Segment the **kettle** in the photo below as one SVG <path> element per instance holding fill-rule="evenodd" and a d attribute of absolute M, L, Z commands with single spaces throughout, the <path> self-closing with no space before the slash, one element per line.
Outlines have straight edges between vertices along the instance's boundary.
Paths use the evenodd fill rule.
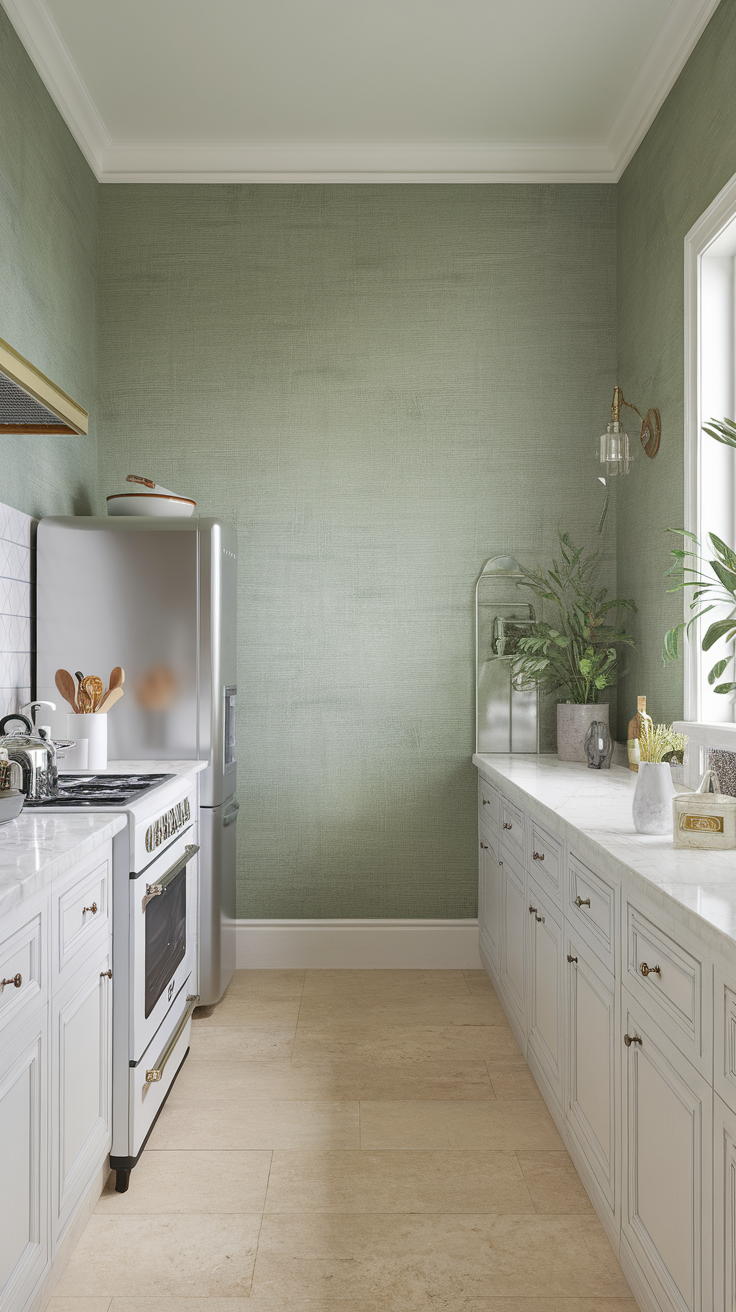
<path fill-rule="evenodd" d="M 12 713 L 0 719 L 0 747 L 6 750 L 10 761 L 16 761 L 21 768 L 22 778 L 21 790 L 29 801 L 52 797 L 56 794 L 58 781 L 57 748 L 67 748 L 74 745 L 68 741 L 56 743 L 47 736 L 45 729 L 34 730 L 30 720 L 24 714 Z M 6 726 L 13 721 L 19 721 L 25 727 L 6 734 Z"/>

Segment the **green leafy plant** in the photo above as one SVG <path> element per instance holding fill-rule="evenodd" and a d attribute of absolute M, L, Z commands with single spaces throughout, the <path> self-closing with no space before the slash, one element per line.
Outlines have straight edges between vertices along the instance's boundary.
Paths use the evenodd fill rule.
<path fill-rule="evenodd" d="M 574 545 L 567 533 L 559 532 L 560 560 L 554 559 L 550 569 L 531 571 L 522 567 L 524 576 L 520 586 L 526 586 L 544 602 L 552 605 L 556 612 L 553 622 L 536 621 L 526 635 L 518 639 L 513 679 L 518 687 L 536 685 L 551 693 L 560 692 L 576 704 L 598 703 L 601 692 L 615 684 L 622 673 L 619 653 L 622 646 L 634 647 L 633 638 L 617 623 L 608 622 L 612 613 L 637 610 L 633 600 L 607 599 L 608 589 L 597 586 L 602 555 Z"/>
<path fill-rule="evenodd" d="M 673 564 L 668 571 L 668 576 L 674 576 L 678 581 L 668 592 L 693 589 L 689 605 L 691 617 L 680 622 L 665 634 L 662 659 L 666 663 L 678 657 L 680 635 L 689 638 L 693 627 L 702 616 L 715 610 L 719 613 L 710 623 L 701 643 L 702 651 L 709 651 L 720 638 L 730 642 L 736 635 L 736 553 L 714 533 L 708 535 L 715 557 L 709 560 L 701 554 L 701 544 L 695 536 L 687 530 L 667 530 L 688 539 L 694 544 L 695 550 L 672 549 Z M 702 427 L 708 435 L 725 445 L 736 448 L 736 422 L 726 419 L 722 421 L 712 419 Z M 736 681 L 717 682 L 735 657 L 733 652 L 715 663 L 708 674 L 708 680 L 717 694 L 729 694 L 736 688 Z"/>

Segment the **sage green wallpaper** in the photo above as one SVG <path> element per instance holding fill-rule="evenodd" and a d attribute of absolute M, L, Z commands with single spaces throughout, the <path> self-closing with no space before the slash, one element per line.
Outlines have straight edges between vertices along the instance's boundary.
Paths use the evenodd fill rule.
<path fill-rule="evenodd" d="M 662 444 L 656 459 L 648 460 L 639 444 L 636 415 L 627 429 L 635 439 L 637 458 L 631 475 L 617 488 L 618 591 L 636 598 L 640 611 L 634 622 L 639 652 L 619 693 L 619 736 L 625 736 L 626 721 L 635 710 L 637 693 L 646 693 L 655 719 L 669 720 L 683 713 L 683 662 L 663 668 L 660 652 L 664 632 L 682 616 L 682 601 L 665 595 L 669 546 L 676 545 L 664 530 L 684 523 L 684 237 L 736 170 L 736 97 L 733 92 L 736 63 L 736 3 L 725 0 L 717 10 L 654 123 L 618 185 L 618 382 L 642 410 L 656 404 L 662 415 Z"/>
<path fill-rule="evenodd" d="M 0 336 L 91 412 L 89 436 L 1 437 L 0 501 L 31 514 L 91 513 L 96 509 L 97 275 L 98 185 L 0 5 Z"/>
<path fill-rule="evenodd" d="M 471 916 L 477 911 L 476 794 L 473 767 L 473 594 L 484 559 L 506 550 L 532 563 L 549 554 L 558 524 L 592 539 L 602 505 L 593 446 L 615 372 L 615 188 L 608 186 L 137 186 L 101 188 L 100 496 L 119 488 L 128 471 L 148 475 L 237 525 L 239 540 L 239 915 L 256 917 Z"/>

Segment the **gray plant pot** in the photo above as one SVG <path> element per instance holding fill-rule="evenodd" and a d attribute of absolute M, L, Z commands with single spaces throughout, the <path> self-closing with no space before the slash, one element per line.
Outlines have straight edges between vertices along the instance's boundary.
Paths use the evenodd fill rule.
<path fill-rule="evenodd" d="M 557 707 L 557 758 L 563 761 L 587 763 L 584 745 L 586 737 L 592 721 L 602 721 L 609 726 L 609 704 L 572 704 L 560 703 Z"/>

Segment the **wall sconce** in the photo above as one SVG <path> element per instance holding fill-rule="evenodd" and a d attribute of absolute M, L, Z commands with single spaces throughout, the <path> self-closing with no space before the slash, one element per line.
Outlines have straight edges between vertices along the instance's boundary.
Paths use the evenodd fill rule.
<path fill-rule="evenodd" d="M 648 457 L 653 458 L 659 449 L 661 434 L 661 420 L 659 411 L 655 408 L 650 408 L 647 412 L 646 416 L 642 416 L 638 408 L 624 398 L 620 387 L 616 385 L 614 389 L 611 411 L 611 419 L 604 434 L 599 438 L 599 456 L 601 464 L 605 464 L 607 477 L 628 474 L 634 457 L 629 451 L 629 437 L 623 430 L 620 420 L 621 407 L 626 406 L 634 411 L 642 421 L 641 434 L 641 442 Z"/>

